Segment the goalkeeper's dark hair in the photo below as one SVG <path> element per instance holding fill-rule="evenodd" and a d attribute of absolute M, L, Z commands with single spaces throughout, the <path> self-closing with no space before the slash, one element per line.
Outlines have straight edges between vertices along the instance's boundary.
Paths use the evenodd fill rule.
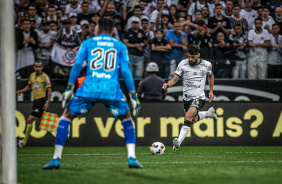
<path fill-rule="evenodd" d="M 196 55 L 199 54 L 200 50 L 200 47 L 198 45 L 192 44 L 188 46 L 188 52 L 187 50 L 188 54 L 192 55 Z"/>
<path fill-rule="evenodd" d="M 111 19 L 107 18 L 102 18 L 104 19 L 99 20 L 99 29 L 100 33 L 104 33 L 109 34 L 113 31 L 114 27 L 114 23 Z"/>

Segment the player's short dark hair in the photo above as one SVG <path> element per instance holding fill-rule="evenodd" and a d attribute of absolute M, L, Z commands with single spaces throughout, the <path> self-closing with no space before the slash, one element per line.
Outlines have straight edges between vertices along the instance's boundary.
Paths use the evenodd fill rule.
<path fill-rule="evenodd" d="M 157 28 L 155 31 L 156 34 L 158 31 L 162 33 L 164 33 L 163 29 L 161 28 Z"/>
<path fill-rule="evenodd" d="M 104 19 L 100 19 L 99 22 L 99 27 L 100 33 L 105 33 L 109 34 L 113 31 L 114 27 L 114 23 L 111 19 L 107 18 L 102 18 Z"/>
<path fill-rule="evenodd" d="M 88 2 L 85 1 L 81 3 L 81 5 L 85 4 L 89 5 Z"/>
<path fill-rule="evenodd" d="M 262 12 L 265 8 L 266 9 L 269 11 L 269 8 L 265 6 L 263 7 L 262 8 Z"/>
<path fill-rule="evenodd" d="M 262 24 L 262 19 L 259 17 L 258 17 L 254 19 L 254 24 L 257 20 L 261 21 Z"/>
<path fill-rule="evenodd" d="M 214 6 L 216 7 L 221 6 L 222 8 L 222 4 L 218 3 Z"/>
<path fill-rule="evenodd" d="M 133 9 L 134 12 L 137 8 L 138 9 L 142 10 L 142 9 L 140 5 L 135 5 Z"/>
<path fill-rule="evenodd" d="M 200 47 L 199 46 L 195 44 L 192 44 L 188 46 L 188 52 L 187 50 L 188 54 L 193 55 L 195 55 L 199 54 L 200 50 Z"/>
<path fill-rule="evenodd" d="M 236 8 L 234 7 L 239 7 L 241 9 L 240 5 L 236 3 L 236 4 L 233 5 L 232 9 Z"/>
<path fill-rule="evenodd" d="M 37 59 L 37 60 L 34 61 L 34 66 L 35 64 L 36 63 L 41 63 L 43 66 L 43 62 L 42 61 Z"/>
<path fill-rule="evenodd" d="M 202 14 L 201 10 L 195 10 L 194 14 L 198 13 L 198 12 Z"/>
<path fill-rule="evenodd" d="M 272 25 L 272 27 L 273 29 L 273 26 L 277 26 L 279 29 L 279 25 L 275 23 Z"/>
<path fill-rule="evenodd" d="M 240 27 L 241 29 L 241 25 L 240 24 L 236 24 L 232 27 Z"/>

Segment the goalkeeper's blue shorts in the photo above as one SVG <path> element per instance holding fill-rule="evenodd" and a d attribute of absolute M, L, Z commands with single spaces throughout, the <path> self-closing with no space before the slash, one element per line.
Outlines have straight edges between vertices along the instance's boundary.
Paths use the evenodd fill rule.
<path fill-rule="evenodd" d="M 126 113 L 129 109 L 129 107 L 125 99 L 124 98 L 120 101 L 114 101 L 98 99 L 93 99 L 77 97 L 75 97 L 67 104 L 67 108 L 71 110 L 70 111 L 73 116 L 81 114 L 85 114 L 85 115 L 89 113 L 91 109 L 96 103 L 100 103 L 104 105 L 111 113 L 114 117 L 117 117 L 121 115 L 125 115 Z"/>

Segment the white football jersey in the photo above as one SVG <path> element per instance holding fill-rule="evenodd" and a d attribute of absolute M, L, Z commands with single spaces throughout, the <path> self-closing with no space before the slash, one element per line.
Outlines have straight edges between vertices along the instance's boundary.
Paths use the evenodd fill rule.
<path fill-rule="evenodd" d="M 182 77 L 183 81 L 183 100 L 188 101 L 194 99 L 200 99 L 205 100 L 205 96 L 204 89 L 206 81 L 206 76 L 211 74 L 212 72 L 212 66 L 210 62 L 205 60 L 201 59 L 201 61 L 198 65 L 192 66 L 189 65 L 189 61 L 190 60 L 186 59 L 180 62 L 175 72 L 178 76 Z"/>

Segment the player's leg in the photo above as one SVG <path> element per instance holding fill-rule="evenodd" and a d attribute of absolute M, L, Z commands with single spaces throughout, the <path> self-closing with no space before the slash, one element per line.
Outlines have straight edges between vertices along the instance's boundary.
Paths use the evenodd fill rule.
<path fill-rule="evenodd" d="M 36 119 L 36 117 L 32 115 L 30 115 L 27 120 L 27 125 L 24 139 L 21 140 L 21 138 L 18 142 L 18 146 L 21 147 L 25 147 L 29 138 L 30 134 L 32 130 L 32 124 Z"/>
<path fill-rule="evenodd" d="M 55 140 L 55 148 L 54 152 L 53 159 L 45 165 L 44 164 L 43 169 L 59 169 L 60 167 L 60 162 L 63 150 L 63 148 L 67 139 L 69 131 L 69 126 L 73 117 L 76 115 L 79 115 L 82 111 L 86 114 L 89 112 L 92 107 L 92 102 L 87 101 L 81 98 L 73 98 L 70 103 L 69 102 L 61 117 L 57 130 L 57 132 Z"/>
<path fill-rule="evenodd" d="M 45 99 L 43 98 L 39 99 L 34 100 L 32 108 L 32 111 L 30 115 L 27 120 L 27 125 L 26 132 L 25 136 L 23 140 L 19 140 L 18 145 L 20 147 L 25 147 L 29 138 L 30 134 L 32 130 L 32 124 L 37 118 L 41 119 L 42 116 L 44 111 L 43 106 L 44 108 L 45 103 Z"/>
<path fill-rule="evenodd" d="M 127 151 L 128 160 L 128 164 L 130 168 L 143 168 L 136 158 L 135 150 L 136 144 L 136 140 L 135 129 L 133 125 L 127 102 L 124 100 L 122 101 L 104 101 L 102 102 L 108 109 L 112 114 L 115 117 L 119 118 L 122 122 L 125 139 Z"/>

